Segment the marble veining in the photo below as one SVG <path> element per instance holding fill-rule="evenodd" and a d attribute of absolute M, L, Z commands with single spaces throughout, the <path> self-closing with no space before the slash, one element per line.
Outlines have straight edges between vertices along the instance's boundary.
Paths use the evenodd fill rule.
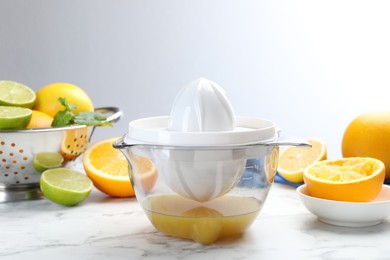
<path fill-rule="evenodd" d="M 75 207 L 63 207 L 52 203 L 46 199 L 27 201 L 0 203 L 0 259 L 164 259 L 328 259 L 390 259 L 390 220 L 386 219 L 383 223 L 371 227 L 357 228 L 337 227 L 320 222 L 304 208 L 298 198 L 294 188 L 275 183 L 262 211 L 251 227 L 241 236 L 220 241 L 212 245 L 204 246 L 188 240 L 182 240 L 167 236 L 155 230 L 148 220 L 135 199 L 119 199 L 109 198 L 95 189 L 87 200 Z"/>

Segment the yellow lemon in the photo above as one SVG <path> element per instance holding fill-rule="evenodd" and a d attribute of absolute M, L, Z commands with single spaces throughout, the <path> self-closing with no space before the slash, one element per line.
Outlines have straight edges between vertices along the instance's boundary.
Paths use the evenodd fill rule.
<path fill-rule="evenodd" d="M 305 148 L 289 147 L 280 153 L 279 159 L 278 172 L 282 177 L 291 182 L 296 183 L 303 183 L 303 172 L 306 167 L 313 163 L 323 160 L 327 159 L 327 151 L 326 146 L 323 141 L 316 139 L 309 139 L 307 140 L 312 146 L 312 148 Z"/>
<path fill-rule="evenodd" d="M 93 111 L 94 107 L 92 102 L 90 98 L 83 89 L 75 85 L 68 83 L 54 83 L 44 87 L 40 89 L 36 92 L 36 100 L 33 109 L 47 114 L 53 118 L 57 112 L 65 109 L 58 100 L 58 98 L 65 98 L 69 104 L 73 104 L 78 107 L 73 111 L 76 114 L 82 112 Z"/>

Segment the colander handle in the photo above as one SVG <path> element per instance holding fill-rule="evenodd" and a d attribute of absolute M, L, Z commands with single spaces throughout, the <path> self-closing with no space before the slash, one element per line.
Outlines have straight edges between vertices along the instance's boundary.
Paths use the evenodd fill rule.
<path fill-rule="evenodd" d="M 100 113 L 105 114 L 108 116 L 107 119 L 108 122 L 115 123 L 123 116 L 123 111 L 116 107 L 103 107 L 99 108 L 95 108 L 95 111 Z"/>

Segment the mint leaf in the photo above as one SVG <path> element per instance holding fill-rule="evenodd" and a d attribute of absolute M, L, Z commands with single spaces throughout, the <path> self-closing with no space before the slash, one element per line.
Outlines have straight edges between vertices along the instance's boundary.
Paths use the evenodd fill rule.
<path fill-rule="evenodd" d="M 57 112 L 53 119 L 52 126 L 55 127 L 68 126 L 66 125 L 76 124 L 90 126 L 95 126 L 99 125 L 104 126 L 112 126 L 112 124 L 106 120 L 108 118 L 104 114 L 96 112 L 82 112 L 76 115 L 71 111 L 77 108 L 77 106 L 73 104 L 69 104 L 65 98 L 59 98 L 58 101 L 64 106 L 64 110 Z"/>
<path fill-rule="evenodd" d="M 74 120 L 73 118 L 74 123 L 83 125 L 94 126 L 99 125 L 108 126 L 112 126 L 111 122 L 106 121 L 107 117 L 104 114 L 96 112 L 82 112 L 74 116 Z"/>
<path fill-rule="evenodd" d="M 52 124 L 53 127 L 57 127 L 70 125 L 72 122 L 73 117 L 74 119 L 74 115 L 71 111 L 66 110 L 57 112 L 54 118 Z"/>
<path fill-rule="evenodd" d="M 65 108 L 65 110 L 70 111 L 71 111 L 77 108 L 77 105 L 73 104 L 68 104 L 67 100 L 65 99 L 67 98 L 61 98 L 61 97 L 57 99 Z"/>

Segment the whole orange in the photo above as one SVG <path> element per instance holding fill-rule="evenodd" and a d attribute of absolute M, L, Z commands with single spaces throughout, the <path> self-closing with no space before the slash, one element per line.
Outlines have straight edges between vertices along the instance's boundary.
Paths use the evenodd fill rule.
<path fill-rule="evenodd" d="M 92 102 L 90 98 L 85 91 L 81 88 L 75 85 L 68 83 L 54 83 L 44 87 L 40 89 L 36 92 L 36 100 L 33 109 L 40 111 L 47 114 L 53 118 L 57 112 L 64 110 L 64 106 L 58 101 L 58 98 L 65 98 L 69 104 L 73 104 L 77 106 L 75 110 L 72 111 L 76 114 L 82 112 L 93 111 L 94 107 Z"/>
<path fill-rule="evenodd" d="M 36 110 L 32 110 L 32 117 L 28 126 L 26 127 L 29 128 L 46 128 L 51 127 L 51 126 L 53 119 L 52 117 L 42 112 Z"/>
<path fill-rule="evenodd" d="M 344 157 L 372 157 L 380 160 L 385 164 L 386 174 L 386 178 L 390 178 L 390 111 L 370 111 L 357 116 L 348 126 L 345 131 L 342 141 L 342 153 Z"/>

